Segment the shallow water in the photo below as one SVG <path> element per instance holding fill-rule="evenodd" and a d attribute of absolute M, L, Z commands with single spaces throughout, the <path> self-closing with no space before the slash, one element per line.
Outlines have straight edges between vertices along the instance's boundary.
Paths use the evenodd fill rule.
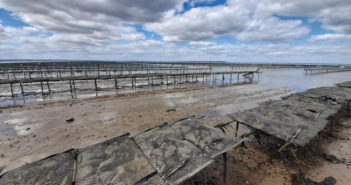
<path fill-rule="evenodd" d="M 274 71 L 264 70 L 260 76 L 258 84 L 259 85 L 266 88 L 274 88 L 285 87 L 293 89 L 298 92 L 301 92 L 311 88 L 326 86 L 331 86 L 337 83 L 343 82 L 351 80 L 351 72 L 347 72 L 331 73 L 315 75 L 305 75 L 303 69 L 291 69 L 293 70 L 278 71 Z"/>
<path fill-rule="evenodd" d="M 315 75 L 305 75 L 303 69 L 289 69 L 287 70 L 261 70 L 260 75 L 255 75 L 254 80 L 259 88 L 265 89 L 286 87 L 294 90 L 298 92 L 305 91 L 306 89 L 324 86 L 331 86 L 337 83 L 351 80 L 351 72 L 332 73 Z M 76 86 L 77 92 L 75 98 L 81 99 L 107 95 L 121 94 L 125 94 L 137 92 L 147 92 L 157 90 L 174 89 L 195 86 L 192 84 L 183 83 L 185 84 L 151 86 L 146 79 L 141 79 L 137 81 L 138 89 L 132 89 L 129 80 L 119 82 L 119 86 L 124 88 L 117 91 L 114 88 L 114 84 L 113 80 L 102 80 L 98 82 L 100 91 L 96 94 L 95 90 L 94 83 L 90 81 L 76 81 Z M 26 96 L 23 98 L 19 87 L 14 86 L 14 89 L 16 98 L 12 100 L 8 86 L 1 86 L 0 99 L 0 106 L 6 106 L 16 104 L 22 104 L 43 101 L 48 101 L 67 100 L 72 99 L 72 95 L 70 91 L 68 82 L 55 82 L 50 84 L 53 93 L 49 95 L 41 95 L 40 84 L 28 84 L 24 85 Z M 224 81 L 222 75 L 218 75 L 204 78 L 199 77 L 199 81 L 203 80 L 208 85 L 216 85 L 247 82 L 248 81 L 241 76 L 234 75 L 232 77 L 228 74 L 224 76 Z M 256 70 L 256 68 L 241 68 L 221 67 L 217 67 L 212 70 L 213 72 L 234 71 L 241 71 Z M 48 93 L 46 88 L 44 83 L 44 92 Z M 160 81 L 155 80 L 154 84 L 160 83 Z M 181 79 L 177 79 L 178 83 Z M 186 81 L 182 78 L 182 82 Z M 173 81 L 171 78 L 169 82 Z"/>

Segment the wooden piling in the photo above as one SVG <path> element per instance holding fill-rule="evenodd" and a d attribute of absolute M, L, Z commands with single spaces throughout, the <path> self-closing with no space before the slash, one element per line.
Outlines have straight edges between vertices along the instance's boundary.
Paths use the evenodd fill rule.
<path fill-rule="evenodd" d="M 11 90 L 11 95 L 13 99 L 14 97 L 13 88 L 13 84 L 11 82 L 10 84 Z"/>
<path fill-rule="evenodd" d="M 239 128 L 239 122 L 235 122 L 237 123 L 236 126 L 235 137 L 237 137 Z"/>
<path fill-rule="evenodd" d="M 98 79 L 94 79 L 95 89 L 96 93 L 98 91 L 97 80 Z"/>
<path fill-rule="evenodd" d="M 21 92 L 23 97 L 24 97 L 24 91 L 22 83 L 20 83 Z"/>
<path fill-rule="evenodd" d="M 47 85 L 49 94 L 51 94 L 51 89 L 50 88 L 49 81 L 47 81 Z"/>
<path fill-rule="evenodd" d="M 118 89 L 118 82 L 116 78 L 114 78 L 115 89 Z"/>
<path fill-rule="evenodd" d="M 75 81 L 73 80 L 72 79 L 73 85 L 74 98 L 76 98 L 76 94 Z"/>
<path fill-rule="evenodd" d="M 44 95 L 43 87 L 43 83 L 41 82 L 40 81 L 42 95 Z"/>

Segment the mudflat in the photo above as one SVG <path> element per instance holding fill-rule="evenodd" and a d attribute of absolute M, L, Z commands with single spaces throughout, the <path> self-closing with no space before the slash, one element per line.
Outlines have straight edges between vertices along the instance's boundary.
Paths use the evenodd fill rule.
<path fill-rule="evenodd" d="M 119 96 L 108 96 L 97 98 L 69 101 L 41 102 L 28 104 L 18 107 L 10 107 L 2 108 L 0 114 L 0 166 L 6 166 L 2 173 L 20 166 L 72 148 L 80 148 L 112 138 L 128 132 L 132 135 L 165 122 L 169 122 L 192 115 L 199 117 L 207 124 L 211 126 L 230 121 L 227 114 L 255 107 L 259 103 L 285 96 L 295 91 L 287 88 L 264 89 L 253 84 L 237 86 L 216 87 L 194 90 L 177 90 L 141 93 Z M 284 159 L 271 156 L 269 151 L 252 139 L 246 142 L 246 148 L 238 148 L 228 152 L 227 171 L 227 184 L 291 184 L 292 174 L 299 174 L 299 168 L 284 163 Z M 351 181 L 351 168 L 345 164 L 331 163 L 316 155 L 316 165 L 302 161 L 308 168 L 303 172 L 305 176 L 317 181 L 322 181 L 325 177 L 332 176 L 337 179 L 338 184 L 344 184 Z M 204 175 L 210 179 L 205 182 L 216 184 L 222 184 L 222 168 L 223 160 L 219 158 L 215 163 L 182 184 L 192 184 L 196 182 L 202 182 Z M 335 145 L 328 144 L 329 140 L 321 147 L 326 150 L 339 151 L 332 155 L 351 158 L 348 153 L 351 140 L 337 140 Z M 239 134 L 249 132 L 248 128 L 240 127 Z M 343 123 L 350 124 L 350 120 L 345 119 Z"/>

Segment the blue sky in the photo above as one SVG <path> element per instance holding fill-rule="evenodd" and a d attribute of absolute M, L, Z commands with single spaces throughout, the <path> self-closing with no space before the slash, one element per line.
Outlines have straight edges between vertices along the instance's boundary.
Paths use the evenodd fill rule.
<path fill-rule="evenodd" d="M 303 0 L 290 1 L 270 0 L 170 0 L 154 0 L 153 2 L 120 0 L 90 1 L 81 6 L 78 0 L 44 0 L 40 2 L 33 0 L 1 0 L 0 5 L 0 59 L 63 59 L 128 60 L 182 61 L 193 60 L 218 60 L 232 62 L 273 62 L 344 63 L 349 64 L 351 57 L 351 16 L 346 12 L 351 12 L 351 2 L 340 0 L 336 1 L 328 0 L 318 4 Z"/>

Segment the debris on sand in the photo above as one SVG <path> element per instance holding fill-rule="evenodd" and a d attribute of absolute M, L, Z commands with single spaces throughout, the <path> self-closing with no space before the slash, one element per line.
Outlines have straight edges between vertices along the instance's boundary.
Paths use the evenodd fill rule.
<path fill-rule="evenodd" d="M 324 179 L 324 180 L 320 182 L 316 182 L 308 178 L 306 178 L 301 174 L 297 175 L 293 175 L 292 178 L 292 184 L 295 185 L 335 185 L 337 181 L 336 180 L 334 177 L 328 177 Z"/>
<path fill-rule="evenodd" d="M 3 170 L 3 168 L 4 170 L 6 166 L 2 166 L 1 168 L 0 166 L 0 174 Z"/>
<path fill-rule="evenodd" d="M 175 109 L 167 109 L 166 113 L 167 112 L 175 112 L 177 110 Z"/>
<path fill-rule="evenodd" d="M 67 119 L 66 122 L 72 122 L 76 119 L 73 118 L 69 118 L 71 119 Z"/>
<path fill-rule="evenodd" d="M 340 159 L 333 155 L 329 154 L 323 153 L 322 156 L 324 159 L 330 162 L 335 163 L 339 163 L 346 164 L 346 159 Z"/>

